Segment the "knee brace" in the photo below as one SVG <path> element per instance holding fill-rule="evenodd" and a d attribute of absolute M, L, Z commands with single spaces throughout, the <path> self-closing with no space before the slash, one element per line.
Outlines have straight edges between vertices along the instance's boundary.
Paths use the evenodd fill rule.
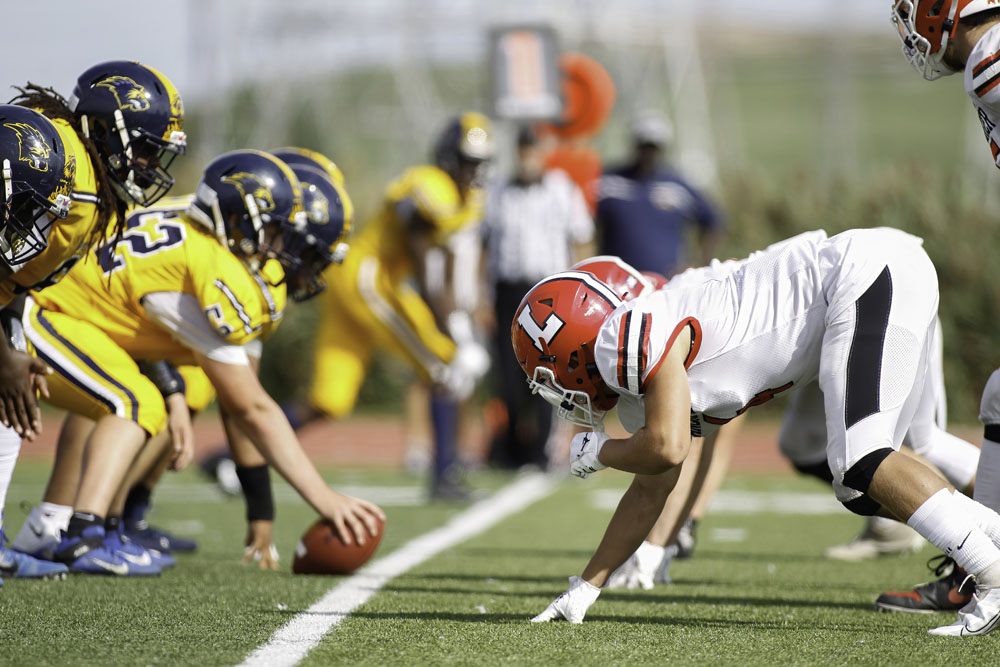
<path fill-rule="evenodd" d="M 893 450 L 887 446 L 873 451 L 867 454 L 844 473 L 843 480 L 844 485 L 860 492 L 866 494 L 877 469 Z"/>
<path fill-rule="evenodd" d="M 798 472 L 815 477 L 827 483 L 832 483 L 834 479 L 832 472 L 827 461 L 824 460 L 820 462 L 811 464 L 792 462 L 793 465 Z"/>
<path fill-rule="evenodd" d="M 843 506 L 853 513 L 863 516 L 875 516 L 881 508 L 881 505 L 873 499 L 866 495 L 863 495 L 850 501 L 842 502 Z"/>

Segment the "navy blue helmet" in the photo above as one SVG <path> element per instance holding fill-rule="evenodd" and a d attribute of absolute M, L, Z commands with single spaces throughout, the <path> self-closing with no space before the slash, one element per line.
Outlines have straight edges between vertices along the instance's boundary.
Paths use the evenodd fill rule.
<path fill-rule="evenodd" d="M 122 199 L 145 207 L 154 203 L 172 187 L 174 181 L 168 170 L 174 158 L 186 151 L 186 136 L 183 130 L 183 103 L 174 85 L 163 75 L 150 67 L 131 61 L 109 61 L 90 68 L 80 76 L 68 102 L 70 108 L 80 120 L 84 134 L 94 142 L 107 168 L 114 187 Z"/>
<path fill-rule="evenodd" d="M 344 188 L 332 180 L 326 171 L 310 164 L 295 164 L 290 167 L 301 183 L 307 222 L 303 228 L 289 228 L 284 235 L 280 258 L 285 269 L 289 282 L 291 298 L 296 301 L 303 301 L 322 292 L 326 287 L 321 273 L 332 263 L 341 263 L 349 247 L 344 240 L 349 230 L 353 213 L 353 205 Z"/>
<path fill-rule="evenodd" d="M 213 231 L 217 238 L 234 253 L 253 262 L 259 262 L 266 247 L 267 239 L 279 236 L 282 230 L 293 228 L 303 229 L 307 226 L 306 214 L 303 208 L 301 187 L 296 176 L 284 162 L 265 152 L 245 149 L 228 152 L 214 159 L 205 169 L 190 211 L 193 217 Z"/>
<path fill-rule="evenodd" d="M 12 269 L 17 270 L 25 262 L 40 254 L 46 248 L 49 230 L 54 220 L 66 217 L 70 208 L 72 191 L 76 174 L 76 157 L 62 139 L 55 125 L 37 111 L 14 105 L 0 105 L 0 163 L 2 169 L 3 206 L 0 210 L 0 258 Z"/>

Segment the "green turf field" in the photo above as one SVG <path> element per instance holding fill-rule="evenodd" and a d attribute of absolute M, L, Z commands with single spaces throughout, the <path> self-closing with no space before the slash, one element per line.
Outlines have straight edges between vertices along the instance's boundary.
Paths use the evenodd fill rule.
<path fill-rule="evenodd" d="M 951 615 L 891 615 L 872 612 L 871 603 L 884 587 L 899 588 L 923 580 L 930 547 L 918 555 L 853 565 L 824 561 L 823 548 L 849 539 L 859 527 L 857 519 L 832 507 L 819 484 L 786 476 L 738 476 L 726 481 L 721 505 L 701 524 L 695 558 L 672 565 L 674 584 L 646 592 L 605 591 L 583 625 L 527 623 L 565 588 L 567 575 L 580 572 L 611 513 L 608 507 L 628 477 L 609 471 L 587 481 L 565 479 L 553 494 L 480 535 L 428 561 L 392 581 L 328 634 L 304 662 L 309 665 L 464 664 L 989 664 L 995 662 L 995 638 L 952 639 L 928 637 L 925 629 L 951 621 Z M 180 559 L 178 567 L 153 580 L 113 580 L 76 576 L 62 582 L 6 581 L 0 596 L 1 663 L 21 665 L 64 664 L 236 664 L 343 578 L 293 576 L 289 570 L 294 542 L 314 516 L 285 486 L 277 486 L 279 520 L 276 539 L 283 555 L 282 572 L 266 573 L 238 565 L 243 527 L 241 501 L 219 499 L 195 472 L 174 476 L 160 492 L 153 519 L 161 526 L 198 536 L 202 550 Z M 329 481 L 357 490 L 365 488 L 385 505 L 389 525 L 377 558 L 462 512 L 462 507 L 412 504 L 422 495 L 420 480 L 402 473 L 382 471 L 327 472 Z M 30 459 L 17 468 L 7 514 L 16 529 L 24 516 L 17 503 L 37 498 L 45 470 Z M 486 488 L 498 488 L 513 479 L 495 473 L 476 478 Z M 815 514 L 772 513 L 787 507 Z M 734 513 L 762 503 L 763 511 Z"/>

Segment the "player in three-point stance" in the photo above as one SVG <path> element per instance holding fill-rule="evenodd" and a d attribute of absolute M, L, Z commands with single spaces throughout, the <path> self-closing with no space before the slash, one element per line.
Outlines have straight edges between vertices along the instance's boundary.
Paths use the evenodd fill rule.
<path fill-rule="evenodd" d="M 610 574 L 634 552 L 653 525 L 676 482 L 692 436 L 704 435 L 774 396 L 818 380 L 823 391 L 828 435 L 827 455 L 838 499 L 850 510 L 865 515 L 880 513 L 905 521 L 978 578 L 974 603 L 964 608 L 957 623 L 930 631 L 938 635 L 985 634 L 1000 617 L 1000 515 L 957 492 L 929 466 L 897 452 L 921 396 L 938 299 L 936 271 L 916 238 L 894 229 L 852 230 L 827 239 L 807 234 L 754 256 L 724 278 L 688 282 L 625 303 L 589 273 L 567 272 L 543 280 L 527 294 L 512 325 L 512 343 L 534 389 L 557 407 L 561 415 L 592 430 L 576 435 L 571 446 L 571 472 L 583 478 L 608 466 L 635 474 L 596 552 L 580 577 L 571 577 L 571 587 L 533 620 L 581 622 Z M 601 430 L 602 413 L 614 406 L 631 437 L 613 440 Z"/>

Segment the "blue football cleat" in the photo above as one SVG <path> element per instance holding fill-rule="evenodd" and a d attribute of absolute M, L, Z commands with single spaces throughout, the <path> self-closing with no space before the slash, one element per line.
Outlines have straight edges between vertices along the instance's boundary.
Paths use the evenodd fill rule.
<path fill-rule="evenodd" d="M 168 554 L 164 554 L 156 550 L 142 547 L 123 535 L 120 525 L 116 531 L 106 531 L 105 546 L 133 566 L 144 570 L 152 567 L 160 571 L 176 564 L 176 560 Z M 151 572 L 151 574 L 158 574 L 161 572 Z"/>
<path fill-rule="evenodd" d="M 14 551 L 2 543 L 3 535 L 0 531 L 0 574 L 8 578 L 64 579 L 69 569 L 63 564 L 37 559 L 29 555 Z"/>
<path fill-rule="evenodd" d="M 124 531 L 126 537 L 140 546 L 150 549 L 154 549 L 162 553 L 185 552 L 194 552 L 197 548 L 197 543 L 193 540 L 176 536 L 149 525 L 144 519 L 134 521 L 126 521 Z"/>
<path fill-rule="evenodd" d="M 56 560 L 66 564 L 71 572 L 120 576 L 133 576 L 143 574 L 152 574 L 152 572 L 133 572 L 130 564 L 104 545 L 105 533 L 103 526 L 95 525 L 85 528 L 81 536 L 71 537 L 64 533 L 55 555 Z"/>

